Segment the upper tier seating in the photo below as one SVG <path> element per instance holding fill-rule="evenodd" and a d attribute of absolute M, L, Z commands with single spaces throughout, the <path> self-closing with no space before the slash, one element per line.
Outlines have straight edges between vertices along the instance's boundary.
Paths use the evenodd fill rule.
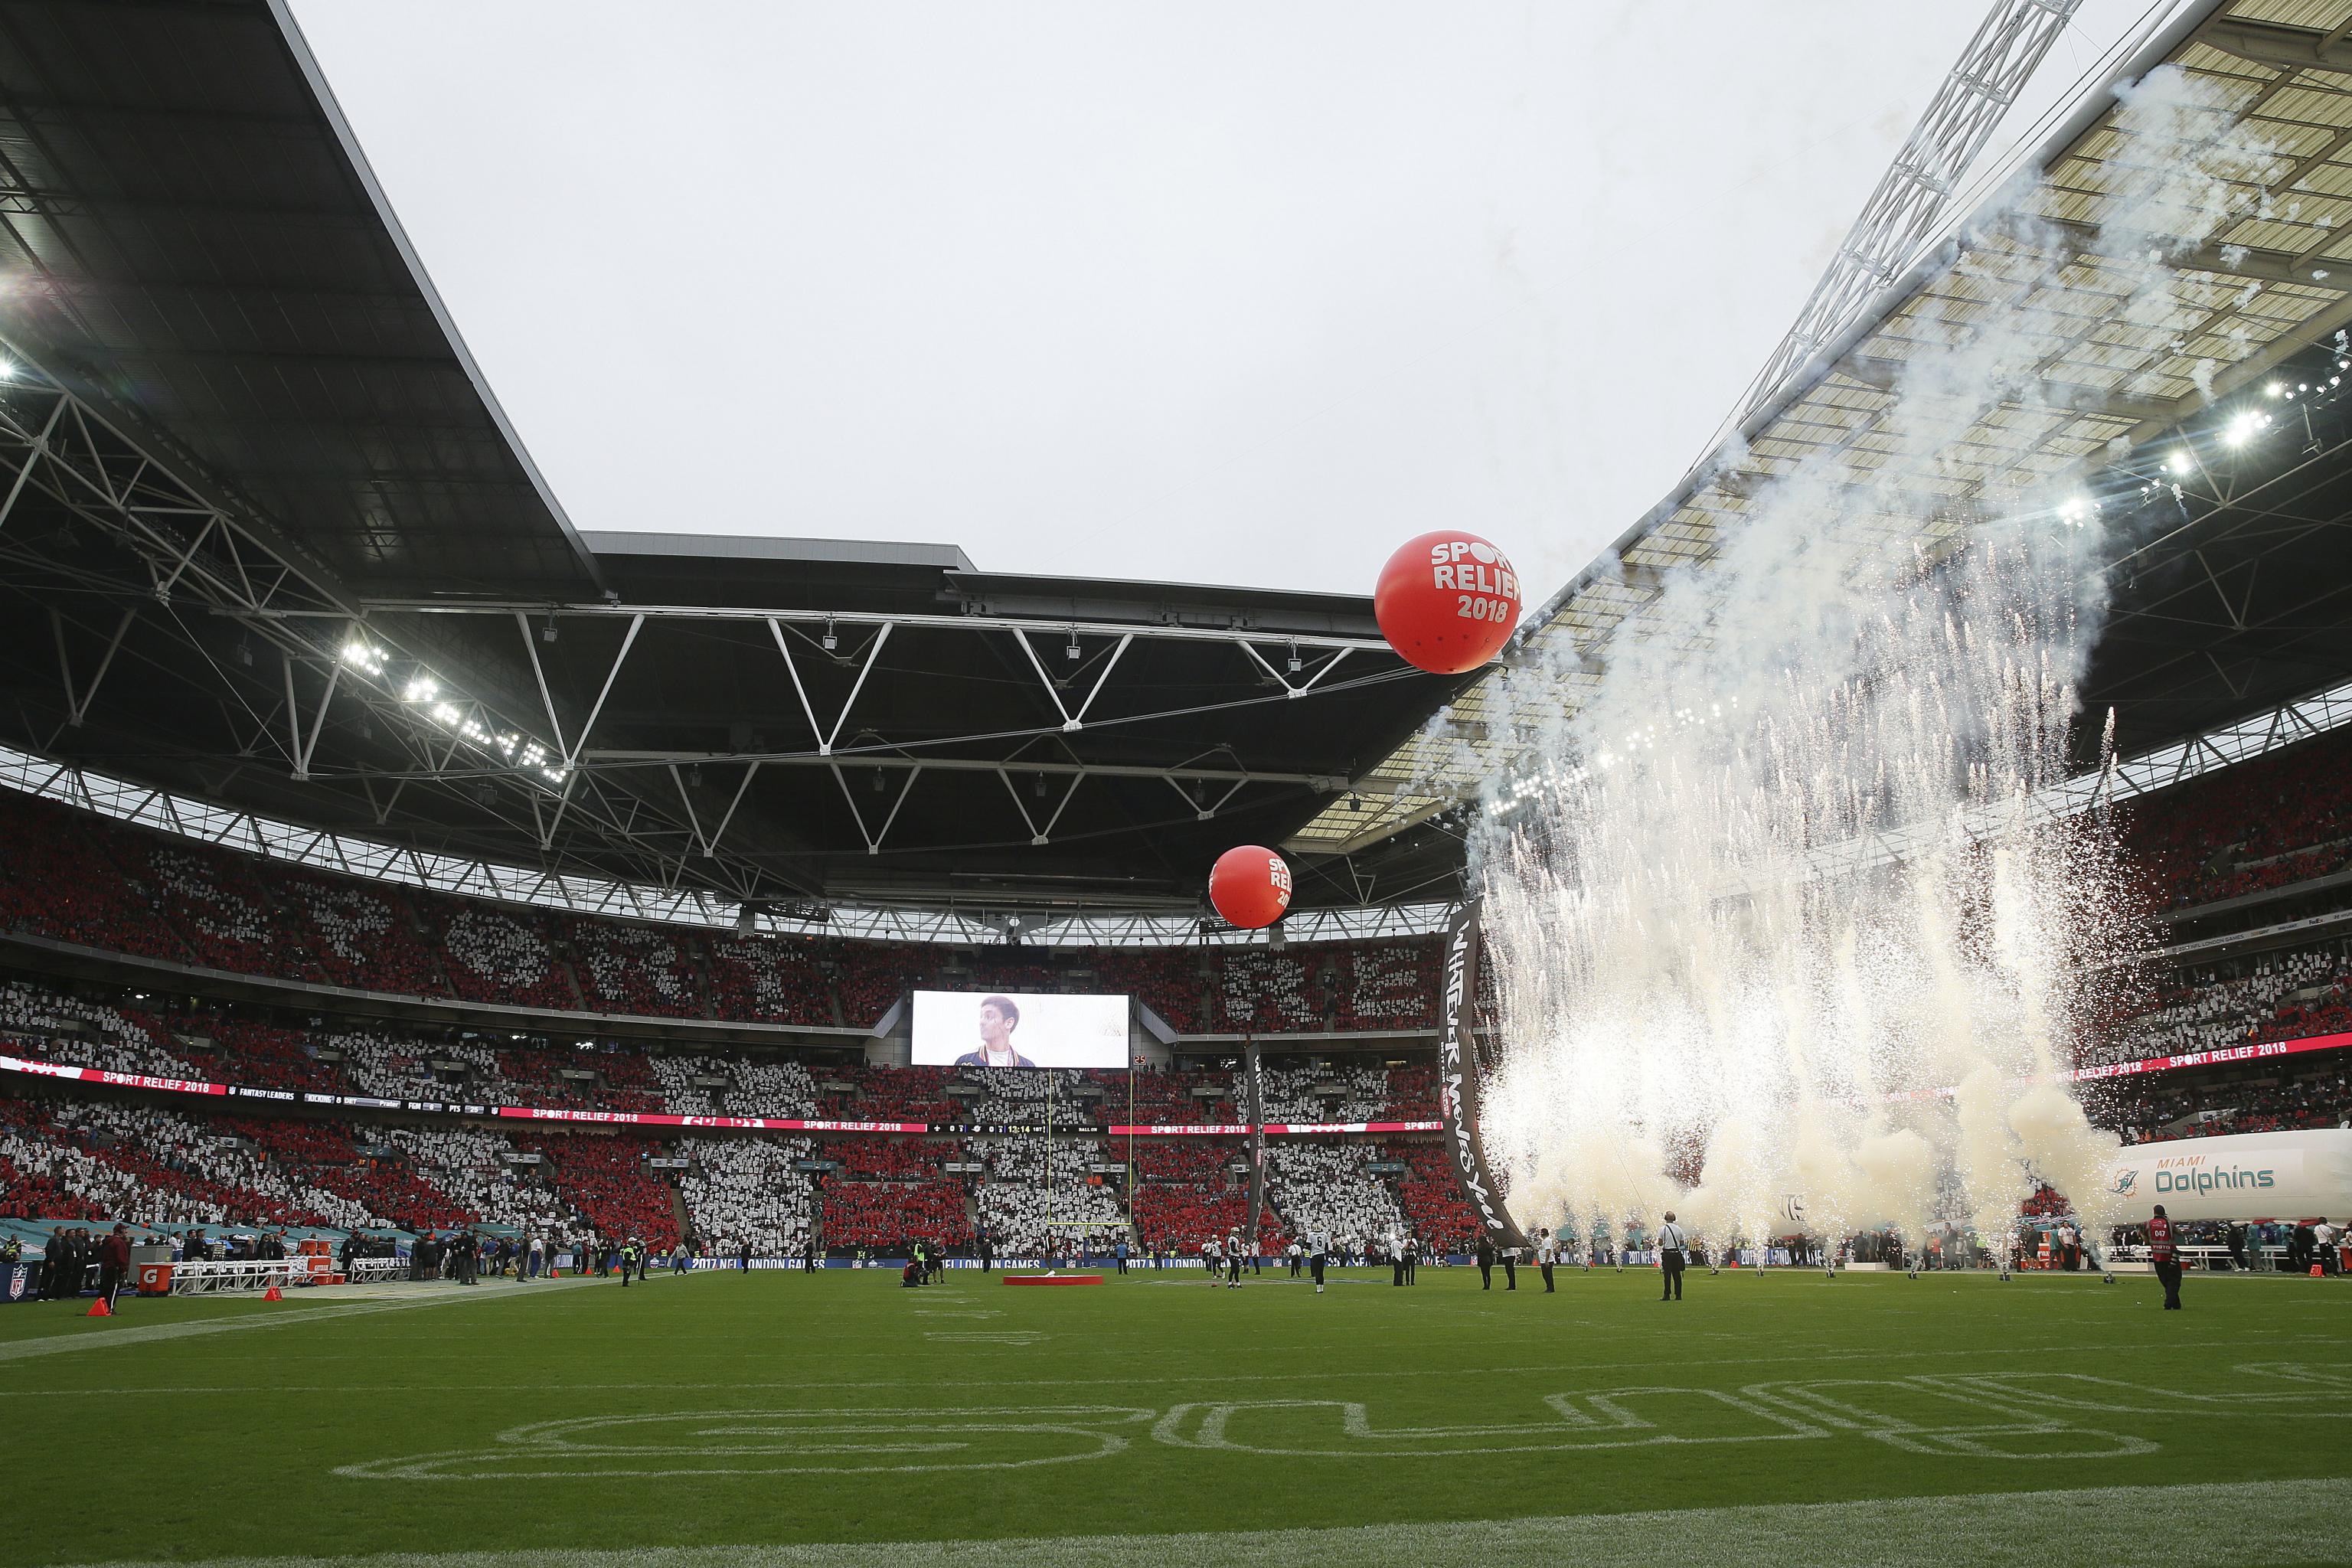
<path fill-rule="evenodd" d="M 2169 909 L 2228 899 L 2327 875 L 2352 864 L 2352 732 L 2337 731 L 2280 752 L 2216 771 L 2126 804 L 2118 812 L 2125 847 L 2144 866 L 2156 906 Z"/>
<path fill-rule="evenodd" d="M 866 1029 L 912 988 L 1132 993 L 1180 1032 L 1391 1029 L 1429 1025 L 1437 953 L 1429 939 L 1288 948 L 981 950 L 715 931 L 561 914 L 342 877 L 163 833 L 0 789 L 0 926 L 147 957 L 346 987 L 567 1011 Z"/>
<path fill-rule="evenodd" d="M 2160 985 L 2147 1010 L 2107 1023 L 2078 1056 L 2084 1065 L 2099 1065 L 2163 1056 L 2179 1056 L 2254 1042 L 2352 1031 L 2352 947 L 2341 941 L 2178 971 Z"/>

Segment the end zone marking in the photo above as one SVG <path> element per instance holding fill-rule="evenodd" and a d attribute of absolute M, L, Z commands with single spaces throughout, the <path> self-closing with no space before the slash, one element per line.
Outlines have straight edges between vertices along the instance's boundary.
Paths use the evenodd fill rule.
<path fill-rule="evenodd" d="M 1010 1407 L 742 1410 L 588 1416 L 530 1424 L 500 1432 L 491 1448 L 407 1456 L 337 1467 L 333 1473 L 349 1479 L 442 1481 L 638 1479 L 728 1474 L 767 1475 L 1017 1469 L 1103 1458 L 1127 1448 L 1129 1438 L 1114 1428 L 1147 1423 L 1155 1412 L 1126 1406 L 1024 1406 Z"/>

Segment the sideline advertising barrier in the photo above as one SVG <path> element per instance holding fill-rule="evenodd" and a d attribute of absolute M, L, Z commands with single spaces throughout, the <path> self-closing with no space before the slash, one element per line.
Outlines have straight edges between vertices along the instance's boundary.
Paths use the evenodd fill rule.
<path fill-rule="evenodd" d="M 1044 1131 L 1043 1125 L 987 1125 L 858 1120 L 697 1116 L 666 1113 L 587 1110 L 290 1091 L 75 1067 L 0 1054 L 0 1071 L 165 1093 L 425 1114 L 615 1127 L 626 1126 L 695 1130 L 874 1134 L 1003 1134 Z M 1110 1138 L 1306 1136 L 1439 1132 L 1447 1126 L 1441 1119 L 1314 1123 L 1115 1123 L 1099 1130 Z M 2061 1071 L 2052 1076 L 2058 1082 L 2085 1081 L 2352 1047 L 2352 1033 L 2339 1033 Z M 1948 1096 L 1950 1088 L 1889 1091 L 1883 1098 L 1890 1101 Z M 2352 1207 L 2340 1198 L 2312 1214 Z M 2252 1137 L 2293 1136 L 2284 1133 L 2239 1135 Z"/>
<path fill-rule="evenodd" d="M 401 1100 L 280 1090 L 122 1073 L 49 1063 L 0 1054 L 0 1071 L 157 1091 L 263 1100 L 276 1102 L 603 1126 L 631 1126 L 728 1131 L 900 1134 L 1042 1131 L 1043 1126 L 977 1127 L 966 1124 L 882 1121 L 701 1116 L 644 1112 L 607 1111 Z M 1441 1122 L 1433 1120 L 1324 1123 L 1267 1123 L 1260 1130 L 1270 1136 L 1423 1132 L 1439 1131 Z M 1110 1136 L 1240 1136 L 1255 1131 L 1250 1124 L 1117 1124 L 1104 1130 Z"/>

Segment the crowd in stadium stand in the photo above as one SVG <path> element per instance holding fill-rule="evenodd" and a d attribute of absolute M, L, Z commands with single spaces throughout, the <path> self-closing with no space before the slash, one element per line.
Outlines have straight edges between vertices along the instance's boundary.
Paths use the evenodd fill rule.
<path fill-rule="evenodd" d="M 2328 1066 L 2273 1074 L 2254 1081 L 2170 1082 L 2161 1078 L 2126 1079 L 2109 1086 L 2099 1117 L 2136 1142 L 2296 1129 L 2352 1127 L 2352 1069 L 2338 1057 Z"/>
<path fill-rule="evenodd" d="M 867 1027 L 912 987 L 1131 993 L 1177 1030 L 1411 1030 L 1429 1024 L 1435 952 L 1429 940 L 1326 944 L 1279 953 L 1259 949 L 1064 951 L 1054 959 L 893 943 L 660 927 L 498 905 L 285 865 L 0 790 L 0 928 L 147 957 L 359 989 L 554 1010 L 856 1028 Z"/>
<path fill-rule="evenodd" d="M 2143 868 L 2158 907 L 2174 910 L 2264 891 L 2332 874 L 2352 864 L 2352 733 L 2339 731 L 2291 748 L 2210 773 L 2122 807 L 2124 844 Z"/>
<path fill-rule="evenodd" d="M 690 1162 L 679 1178 L 679 1191 L 700 1241 L 719 1257 L 792 1258 L 804 1255 L 812 1238 L 811 1185 L 808 1174 L 793 1163 L 812 1157 L 812 1142 L 803 1137 L 688 1138 L 679 1144 L 677 1153 Z"/>
<path fill-rule="evenodd" d="M 404 1033 L 389 1025 L 289 1026 L 255 1005 L 213 1004 L 171 1009 L 156 999 L 100 1001 L 47 983 L 0 982 L 0 1040 L 37 1060 L 161 1078 L 232 1081 L 266 1089 L 355 1094 L 387 1100 L 683 1115 L 1018 1125 L 1076 1126 L 1234 1120 L 1244 1096 L 1234 1071 L 1092 1071 L 808 1066 L 747 1048 L 711 1047 L 676 1054 L 612 1042 L 565 1045 L 450 1027 Z M 1308 1121 L 1433 1119 L 1433 1084 L 1427 1068 L 1266 1068 L 1266 1120 Z"/>
<path fill-rule="evenodd" d="M 1260 1076 L 1261 1108 L 1266 1121 L 1316 1123 L 1366 1121 L 1382 1117 L 1391 1100 L 1387 1073 L 1378 1067 L 1349 1067 L 1339 1068 L 1263 1068 Z"/>
<path fill-rule="evenodd" d="M 193 1118 L 156 1108 L 106 1102 L 54 1102 L 28 1131 L 48 1140 L 62 1158 L 48 1173 L 117 1216 L 145 1225 L 253 1223 L 272 1226 L 362 1226 L 375 1222 L 362 1205 L 311 1188 L 283 1167 L 223 1142 L 218 1133 Z"/>
<path fill-rule="evenodd" d="M 0 984 L 0 1037 L 17 1042 L 42 1059 L 66 1065 L 175 1079 L 202 1078 L 154 1022 L 130 1008 L 100 1005 L 47 986 L 24 982 Z"/>
<path fill-rule="evenodd" d="M 679 1226 L 669 1186 L 643 1163 L 658 1146 L 638 1138 L 591 1133 L 554 1134 L 516 1133 L 513 1139 L 519 1152 L 541 1154 L 546 1184 L 573 1211 L 604 1235 L 636 1238 L 666 1249 L 678 1240 Z"/>
<path fill-rule="evenodd" d="M 568 1216 L 561 1201 L 527 1168 L 510 1163 L 509 1156 L 516 1152 L 504 1138 L 460 1126 L 392 1127 L 385 1134 L 390 1145 L 398 1149 L 424 1181 L 462 1209 L 465 1219 L 523 1229 L 560 1228 Z"/>
<path fill-rule="evenodd" d="M 1442 1247 L 1459 1248 L 1477 1235 L 1478 1222 L 1463 1197 L 1446 1151 L 1434 1143 L 1402 1143 L 1391 1142 L 1382 1145 L 1383 1158 L 1407 1167 L 1398 1183 L 1400 1206 L 1412 1233 L 1430 1238 Z"/>
<path fill-rule="evenodd" d="M 898 1250 L 909 1239 L 931 1241 L 950 1248 L 968 1248 L 973 1237 L 963 1186 L 945 1180 L 921 1183 L 827 1181 L 817 1196 L 824 1241 L 829 1249 Z"/>
<path fill-rule="evenodd" d="M 1094 1140 L 1059 1139 L 1052 1143 L 1034 1133 L 992 1139 L 979 1152 L 987 1172 L 975 1195 L 979 1217 L 997 1250 L 1012 1255 L 1046 1257 L 1084 1250 L 1079 1242 L 1096 1236 L 1107 1237 L 1125 1221 L 1115 1187 L 1105 1184 L 1094 1166 L 1110 1163 L 1110 1151 Z M 1076 1230 L 1081 1225 L 1099 1227 L 1091 1233 Z"/>
<path fill-rule="evenodd" d="M 997 1256 L 1051 1256 L 1071 1220 L 1185 1260 L 1247 1220 L 1246 1144 L 1232 1137 L 1109 1139 L 1109 1124 L 1234 1124 L 1249 1098 L 1236 1058 L 1217 1069 L 1053 1072 L 806 1064 L 769 1050 L 702 1042 L 677 1050 L 597 1038 L 596 1013 L 864 1030 L 911 988 L 1131 992 L 1177 1030 L 1260 1037 L 1426 1028 L 1436 1021 L 1437 950 L 1428 940 L 1231 948 L 1001 952 L 658 927 L 474 901 L 263 860 L 0 792 L 0 929 L 139 956 L 341 987 L 577 1015 L 463 1027 L 337 1012 L 329 1000 L 268 1005 L 24 978 L 0 980 L 0 1051 L 110 1072 L 377 1099 L 610 1112 L 1030 1128 L 1053 1121 L 1053 1149 L 1033 1132 L 897 1137 L 583 1129 L 401 1117 L 361 1123 L 271 1113 L 237 1100 L 238 1115 L 0 1082 L 0 1215 L 179 1226 L 496 1231 L 792 1258 L 812 1246 L 890 1254 L 913 1238 L 968 1250 L 978 1226 Z M 2312 881 L 2352 864 L 2352 735 L 2219 772 L 2132 804 L 2121 819 L 2155 908 L 2176 910 Z M 2169 971 L 2082 1050 L 2084 1066 L 2352 1031 L 2352 944 L 2338 937 Z M 1475 1234 L 1444 1148 L 1432 1140 L 1270 1140 L 1257 1250 L 1269 1256 L 1314 1227 L 1360 1246 L 1401 1229 L 1443 1249 Z M 2096 1120 L 2135 1140 L 2352 1124 L 2352 1054 L 2330 1052 L 2101 1080 L 2086 1091 Z M 1434 1119 L 1436 1078 L 1417 1041 L 1412 1066 L 1270 1056 L 1259 1084 L 1265 1121 L 1313 1124 Z M 2027 1227 L 2063 1216 L 2064 1196 L 2044 1190 L 2022 1205 Z"/>
<path fill-rule="evenodd" d="M 2342 940 L 2187 969 L 2169 979 L 2158 993 L 2157 1005 L 2106 1028 L 2096 1044 L 2078 1054 L 2086 1065 L 2190 1054 L 2255 1042 L 2352 1031 L 2352 947 Z"/>
<path fill-rule="evenodd" d="M 395 889 L 289 867 L 276 868 L 286 896 L 281 902 L 296 914 L 295 929 L 310 933 L 309 952 L 322 981 L 341 987 L 419 994 L 446 994 L 448 991 Z"/>
<path fill-rule="evenodd" d="M 1249 1191 L 1238 1140 L 1055 1140 L 1049 1184 L 1042 1137 L 933 1139 L 689 1136 L 674 1144 L 642 1136 L 530 1131 L 515 1137 L 456 1122 L 352 1127 L 307 1120 L 185 1113 L 143 1103 L 0 1098 L 0 1215 L 45 1219 L 124 1218 L 139 1226 L 397 1227 L 420 1232 L 481 1225 L 520 1235 L 635 1237 L 666 1249 L 684 1234 L 706 1252 L 796 1258 L 819 1231 L 827 1248 L 889 1253 L 914 1238 L 970 1251 L 976 1218 L 997 1256 L 1069 1256 L 1071 1234 L 1045 1222 L 1094 1221 L 1097 1255 L 1127 1237 L 1139 1252 L 1194 1260 L 1202 1242 L 1243 1227 Z M 1337 1140 L 1268 1143 L 1267 1198 L 1255 1247 L 1266 1257 L 1318 1227 L 1356 1250 L 1402 1231 L 1438 1251 L 1462 1248 L 1475 1233 L 1437 1144 L 1390 1139 L 1377 1145 Z M 2192 1087 L 2128 1079 L 2113 1109 L 2133 1137 L 2176 1136 L 2352 1123 L 2352 1067 L 2335 1066 L 2292 1079 Z M 793 1163 L 815 1155 L 841 1167 L 817 1186 Z M 949 1175 L 947 1161 L 977 1158 L 987 1171 L 978 1181 Z M 2026 1215 L 2063 1213 L 2063 1199 L 2046 1191 L 2024 1205 Z M 674 1186 L 646 1162 L 656 1155 L 684 1160 Z M 1137 1184 L 1123 1205 L 1118 1188 L 1129 1155 Z"/>
<path fill-rule="evenodd" d="M 484 906 L 460 905 L 446 910 L 438 931 L 445 970 L 458 995 L 466 1000 L 552 1009 L 579 1010 L 583 1006 L 579 989 L 542 931 L 537 915 L 514 914 Z"/>
<path fill-rule="evenodd" d="M 810 942 L 715 935 L 709 940 L 709 971 L 714 1016 L 756 1022 L 838 1024 L 843 1020 L 833 1001 L 833 990 Z"/>
<path fill-rule="evenodd" d="M 1186 1258 L 1196 1257 L 1201 1242 L 1244 1229 L 1247 1218 L 1247 1189 L 1219 1184 L 1139 1183 L 1130 1196 L 1131 1221 L 1140 1245 L 1150 1252 Z M 1278 1251 L 1283 1243 L 1278 1219 L 1268 1210 L 1261 1213 L 1261 1249 L 1269 1255 Z"/>
<path fill-rule="evenodd" d="M 1267 1195 L 1277 1207 L 1289 1232 L 1302 1234 L 1319 1229 L 1340 1238 L 1381 1238 L 1401 1234 L 1407 1226 L 1392 1188 L 1366 1168 L 1379 1152 L 1362 1143 L 1280 1143 L 1267 1147 Z"/>
<path fill-rule="evenodd" d="M 601 1012 L 649 1016 L 701 1016 L 708 1011 L 702 988 L 682 942 L 653 928 L 616 922 L 577 921 L 572 922 L 573 967 L 590 1008 Z"/>
<path fill-rule="evenodd" d="M 817 1145 L 818 1157 L 835 1163 L 845 1180 L 934 1182 L 944 1178 L 943 1161 L 961 1157 L 961 1146 L 931 1140 L 908 1140 L 863 1136 L 826 1139 Z"/>

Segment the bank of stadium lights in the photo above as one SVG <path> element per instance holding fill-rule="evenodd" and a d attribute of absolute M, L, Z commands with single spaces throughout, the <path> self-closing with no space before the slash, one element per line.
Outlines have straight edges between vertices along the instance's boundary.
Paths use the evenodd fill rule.
<path fill-rule="evenodd" d="M 384 674 L 385 656 L 382 650 L 357 637 L 345 642 L 341 651 L 341 658 L 343 663 L 370 676 L 380 677 Z"/>
<path fill-rule="evenodd" d="M 2221 438 L 2224 446 L 2234 449 L 2243 447 L 2262 434 L 2272 424 L 2271 416 L 2255 409 L 2245 409 L 2231 418 L 2222 429 Z"/>
<path fill-rule="evenodd" d="M 568 773 L 540 742 L 509 731 L 492 731 L 444 693 L 436 678 L 420 670 L 401 688 L 402 699 L 445 729 L 485 750 L 494 751 L 509 764 L 532 772 L 552 784 L 562 784 Z M 382 674 L 382 655 L 377 653 L 375 665 L 368 667 L 370 674 Z M 352 654 L 352 646 L 346 646 L 347 659 Z"/>

